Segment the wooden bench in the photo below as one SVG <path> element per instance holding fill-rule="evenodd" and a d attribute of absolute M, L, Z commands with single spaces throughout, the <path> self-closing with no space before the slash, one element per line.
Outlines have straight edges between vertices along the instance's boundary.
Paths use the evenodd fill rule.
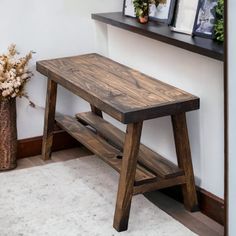
<path fill-rule="evenodd" d="M 127 230 L 132 196 L 138 194 L 178 185 L 182 186 L 185 208 L 194 212 L 198 207 L 190 149 L 185 112 L 199 109 L 199 98 L 181 90 L 157 80 L 97 54 L 85 55 L 37 62 L 37 70 L 48 78 L 44 133 L 42 152 L 42 156 L 44 160 L 50 159 L 53 139 L 53 128 L 56 119 L 57 124 L 113 168 L 120 173 L 120 177 L 113 226 L 118 231 Z M 177 166 L 144 145 L 140 143 L 143 121 L 164 116 L 171 116 L 178 162 Z M 91 112 L 80 113 L 73 117 L 61 115 L 55 115 L 55 109 L 57 93 L 57 83 L 90 103 L 91 107 Z M 117 120 L 127 125 L 126 134 L 105 120 L 104 121 L 102 112 L 105 112 Z"/>

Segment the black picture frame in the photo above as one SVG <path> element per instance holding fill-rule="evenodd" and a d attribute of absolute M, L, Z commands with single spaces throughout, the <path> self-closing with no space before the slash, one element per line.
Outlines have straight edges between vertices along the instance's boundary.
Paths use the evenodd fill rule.
<path fill-rule="evenodd" d="M 168 11 L 168 15 L 167 18 L 159 18 L 157 14 L 155 17 L 154 17 L 150 15 L 149 16 L 150 20 L 151 20 L 164 23 L 170 25 L 171 25 L 171 24 L 173 20 L 174 15 L 177 1 L 175 0 L 167 0 L 167 1 L 169 5 Z M 161 7 L 159 6 L 163 4 L 161 4 L 160 3 L 158 7 Z M 151 12 L 150 13 L 151 15 Z"/>
<path fill-rule="evenodd" d="M 132 4 L 133 0 L 124 0 L 123 5 L 123 15 L 126 16 L 135 18 L 136 17 L 135 14 L 134 6 Z M 132 12 L 128 11 L 127 12 L 127 8 L 129 7 L 132 8 L 133 6 L 133 14 L 129 14 Z M 126 5 L 128 4 L 128 6 Z"/>
<path fill-rule="evenodd" d="M 216 12 L 217 0 L 199 0 L 193 29 L 193 36 L 197 36 L 212 39 L 214 39 L 214 28 L 216 20 Z"/>

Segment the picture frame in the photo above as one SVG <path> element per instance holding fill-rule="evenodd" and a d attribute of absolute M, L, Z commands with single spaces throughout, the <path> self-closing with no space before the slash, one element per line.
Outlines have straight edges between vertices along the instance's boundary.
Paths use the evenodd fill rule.
<path fill-rule="evenodd" d="M 136 17 L 135 12 L 133 1 L 134 0 L 124 0 L 123 7 L 123 15 L 125 16 L 134 17 L 132 18 Z"/>
<path fill-rule="evenodd" d="M 171 26 L 171 30 L 176 32 L 192 35 L 193 31 L 194 24 L 195 22 L 196 14 L 198 7 L 199 0 L 177 0 L 175 11 L 173 19 Z"/>
<path fill-rule="evenodd" d="M 149 16 L 150 20 L 156 21 L 168 24 L 171 24 L 174 14 L 176 4 L 177 0 L 167 0 L 167 3 L 165 4 L 159 4 L 160 14 L 158 14 L 157 9 L 154 9 L 154 5 L 153 7 L 151 3 L 149 6 Z M 133 0 L 124 0 L 123 7 L 123 15 L 135 18 L 136 17 L 134 7 Z M 152 11 L 155 10 L 155 12 Z"/>
<path fill-rule="evenodd" d="M 193 36 L 198 36 L 206 38 L 213 39 L 214 37 L 214 27 L 216 20 L 216 12 L 217 0 L 199 0 L 198 6 L 195 19 L 193 30 Z"/>
<path fill-rule="evenodd" d="M 149 16 L 150 20 L 156 21 L 168 24 L 169 26 L 172 22 L 172 20 L 174 15 L 176 3 L 176 0 L 166 0 L 168 1 L 164 4 L 161 4 L 161 3 L 156 7 L 154 3 L 149 5 Z"/>

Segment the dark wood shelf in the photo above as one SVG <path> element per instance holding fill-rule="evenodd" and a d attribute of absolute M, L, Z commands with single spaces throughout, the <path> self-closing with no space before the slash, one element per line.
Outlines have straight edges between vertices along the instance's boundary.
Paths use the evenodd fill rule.
<path fill-rule="evenodd" d="M 136 19 L 129 17 L 123 15 L 122 12 L 116 12 L 114 13 L 110 13 L 92 14 L 92 19 L 114 26 L 148 37 L 171 45 L 196 53 L 218 60 L 223 61 L 224 57 L 224 49 L 223 44 L 219 44 L 212 40 L 199 37 L 192 37 L 188 35 L 180 34 L 181 33 L 172 32 L 169 27 L 161 23 L 154 22 L 150 22 L 144 25 L 138 23 Z"/>

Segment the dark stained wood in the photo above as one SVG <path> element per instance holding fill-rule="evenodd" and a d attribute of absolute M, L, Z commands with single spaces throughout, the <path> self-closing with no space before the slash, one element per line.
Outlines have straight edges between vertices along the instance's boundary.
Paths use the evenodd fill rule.
<path fill-rule="evenodd" d="M 166 43 L 189 51 L 209 57 L 214 59 L 223 61 L 224 55 L 224 49 L 223 45 L 216 42 L 212 40 L 199 37 L 192 37 L 188 35 L 172 32 L 168 26 L 164 24 L 149 21 L 148 24 L 142 24 L 138 23 L 136 19 L 134 18 L 124 16 L 121 12 L 115 12 L 111 13 L 92 14 L 92 19 L 97 20 L 110 25 L 142 35 L 146 37 Z"/>
<path fill-rule="evenodd" d="M 53 136 L 55 116 L 56 103 L 57 93 L 57 83 L 54 81 L 49 77 L 48 79 L 47 90 L 47 94 L 45 110 L 44 126 L 44 130 L 42 148 L 42 159 L 45 160 L 49 160 L 51 156 L 51 150 L 53 142 Z"/>
<path fill-rule="evenodd" d="M 138 152 L 139 150 L 140 140 L 142 129 L 142 123 L 136 123 L 132 124 L 128 124 L 127 127 L 125 141 L 124 150 L 124 154 L 122 162 L 122 166 L 118 190 L 116 205 L 115 213 L 114 218 L 113 227 L 119 232 L 127 230 L 128 226 L 129 217 L 131 204 L 131 200 L 133 195 L 133 191 L 135 176 L 137 161 Z"/>
<path fill-rule="evenodd" d="M 30 138 L 19 140 L 18 141 L 18 145 L 17 158 L 19 159 L 33 156 L 40 155 L 42 150 L 42 141 L 43 137 L 39 135 L 39 137 Z M 53 140 L 52 151 L 57 151 L 81 146 L 81 145 L 78 141 L 73 138 L 66 132 L 62 130 L 58 130 L 53 132 Z"/>
<path fill-rule="evenodd" d="M 187 126 L 186 117 L 185 113 L 181 113 L 172 116 L 172 121 L 175 143 L 178 162 L 179 167 L 183 169 L 185 173 L 186 180 L 186 184 L 182 186 L 183 195 L 184 199 L 184 204 L 186 208 L 190 211 L 195 211 L 199 209 L 198 206 L 198 202 L 197 197 L 194 177 L 193 172 L 193 168 L 192 164 L 190 147 Z"/>
<path fill-rule="evenodd" d="M 209 192 L 205 190 L 198 188 L 197 190 L 199 202 L 199 206 L 201 211 L 208 216 L 213 219 L 217 222 L 221 224 L 221 225 L 225 225 L 224 212 L 224 200 L 223 200 Z"/>
<path fill-rule="evenodd" d="M 118 191 L 116 208 L 113 226 L 118 231 L 122 231 L 127 230 L 132 196 L 134 192 L 134 186 L 143 185 L 135 189 L 136 193 L 182 184 L 186 208 L 190 210 L 196 210 L 197 202 L 191 157 L 185 116 L 184 112 L 199 109 L 199 99 L 193 95 L 145 75 L 97 54 L 89 54 L 87 55 L 43 61 L 37 63 L 37 70 L 49 78 L 46 110 L 45 117 L 45 128 L 43 146 L 44 156 L 50 157 L 52 138 L 53 124 L 55 116 L 56 90 L 56 82 L 84 99 L 91 104 L 92 116 L 102 119 L 102 110 L 116 119 L 128 125 L 125 136 L 121 131 L 114 130 L 110 132 L 108 127 L 105 133 L 98 123 L 105 124 L 100 121 L 95 123 L 95 132 L 83 124 L 87 122 L 83 119 L 81 124 L 75 118 L 61 115 L 57 115 L 56 120 L 59 126 L 67 131 L 73 137 L 84 145 L 95 154 L 120 173 L 120 178 Z M 150 119 L 168 115 L 172 115 L 172 120 L 174 131 L 178 161 L 180 169 L 170 164 L 165 160 L 143 145 L 141 150 L 139 151 L 143 120 Z M 138 156 L 141 157 L 139 161 L 142 165 L 138 164 Z M 107 143 L 107 138 L 112 143 Z M 148 170 L 152 170 L 153 174 Z M 116 147 L 112 146 L 114 143 Z M 54 82 L 51 81 L 52 77 Z"/>
<path fill-rule="evenodd" d="M 100 117 L 103 117 L 102 112 L 101 110 L 96 107 L 92 105 L 90 105 L 91 109 L 91 111 L 95 114 Z"/>
<path fill-rule="evenodd" d="M 141 143 L 138 158 L 138 163 L 148 169 L 156 175 L 160 176 L 162 178 L 171 178 L 176 176 L 180 176 L 184 174 L 183 170 L 179 169 L 177 166 L 160 155 L 154 152 Z M 93 128 L 104 138 L 109 141 L 122 151 L 123 151 L 124 142 L 125 138 L 125 133 L 108 122 L 92 113 L 93 112 L 83 112 L 85 113 L 80 113 L 76 115 L 77 119 L 83 123 L 90 125 Z"/>
<path fill-rule="evenodd" d="M 65 116 L 57 115 L 56 120 L 57 124 L 64 129 L 73 137 L 77 140 L 92 152 L 103 160 L 113 168 L 120 173 L 121 172 L 122 160 L 120 159 L 123 155 L 120 151 L 108 143 L 101 137 L 97 135 L 86 127 L 80 123 L 74 118 L 69 116 Z M 148 182 L 156 180 L 156 176 L 148 171 L 143 167 L 138 165 L 135 178 L 135 185 L 139 185 Z"/>
<path fill-rule="evenodd" d="M 101 110 L 94 106 L 90 104 L 91 110 L 93 114 L 99 117 L 103 118 L 103 115 Z M 97 134 L 100 135 L 100 134 L 97 130 Z"/>
<path fill-rule="evenodd" d="M 174 178 L 168 179 L 160 179 L 152 183 L 148 183 L 144 185 L 136 186 L 134 188 L 134 195 L 138 194 L 142 194 L 148 192 L 150 192 L 165 188 L 173 186 L 182 185 L 186 183 L 186 179 L 185 176 L 179 176 Z"/>
<path fill-rule="evenodd" d="M 229 32 L 228 19 L 229 21 L 228 14 L 229 4 L 228 0 L 225 0 L 224 3 L 224 35 L 225 39 L 224 44 L 224 48 L 225 52 L 224 57 L 224 191 L 225 209 L 224 213 L 225 225 L 225 233 L 224 231 L 225 236 L 229 236 L 229 88 L 228 67 L 228 56 L 229 52 L 228 43 L 229 38 L 228 37 Z"/>
<path fill-rule="evenodd" d="M 97 54 L 90 54 L 75 57 L 65 58 L 37 62 L 37 70 L 46 76 L 50 75 L 58 83 L 84 99 L 94 106 L 122 122 L 126 124 L 182 112 L 199 109 L 199 98 L 179 89 L 152 78 L 143 74 Z"/>
<path fill-rule="evenodd" d="M 87 148 L 100 157 L 104 158 L 105 160 L 110 159 L 109 164 L 111 164 L 115 166 L 116 170 L 120 170 L 117 164 L 119 159 L 116 157 L 121 156 L 122 156 L 122 153 L 118 150 L 109 144 L 103 139 L 95 134 L 90 130 L 78 122 L 75 118 L 68 116 L 56 115 L 56 121 L 59 126 L 65 130 L 73 137 L 80 142 Z"/>

